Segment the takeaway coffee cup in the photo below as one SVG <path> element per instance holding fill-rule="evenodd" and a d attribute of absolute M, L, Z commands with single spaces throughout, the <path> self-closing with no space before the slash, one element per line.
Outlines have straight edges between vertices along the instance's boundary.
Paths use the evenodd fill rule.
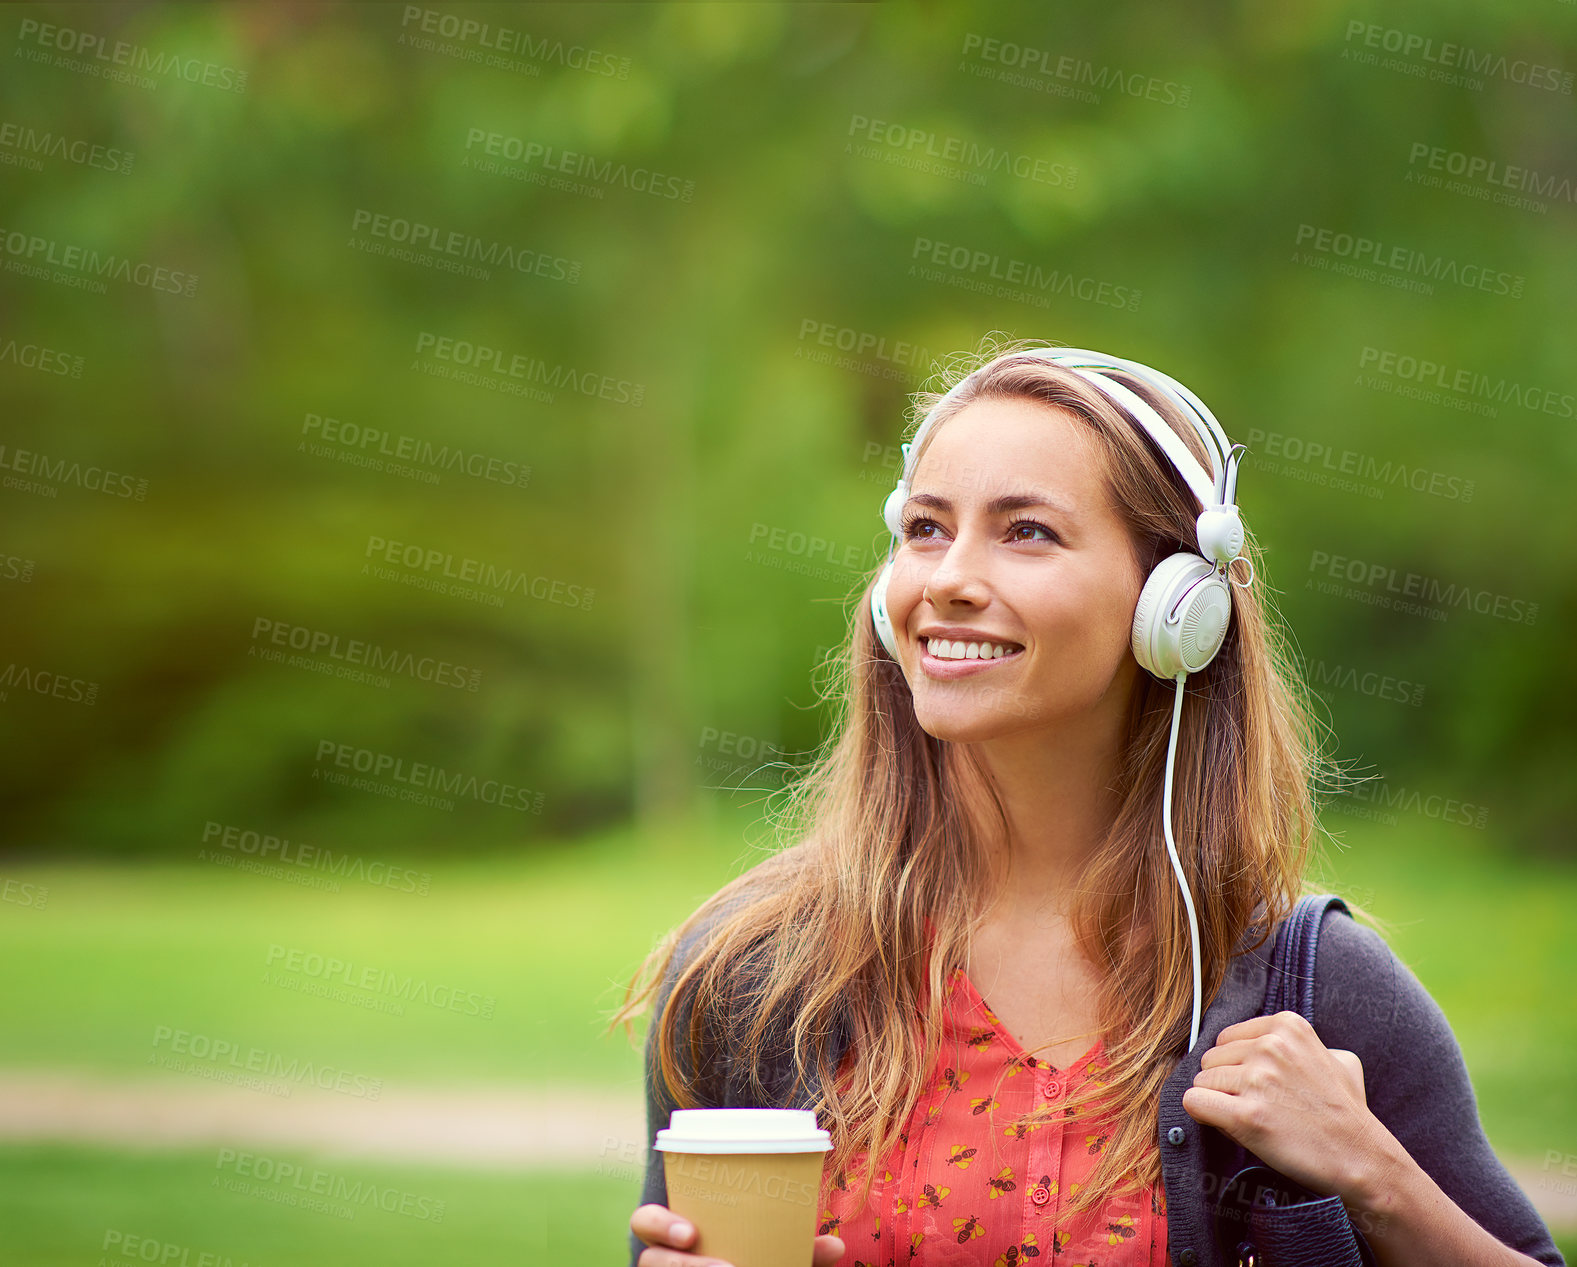
<path fill-rule="evenodd" d="M 697 1240 L 688 1252 L 718 1256 L 737 1267 L 808 1267 L 813 1253 L 824 1155 L 831 1148 L 830 1133 L 817 1127 L 814 1110 L 740 1108 L 673 1110 L 668 1128 L 658 1130 L 654 1147 L 663 1153 L 669 1208 L 697 1227 Z"/>

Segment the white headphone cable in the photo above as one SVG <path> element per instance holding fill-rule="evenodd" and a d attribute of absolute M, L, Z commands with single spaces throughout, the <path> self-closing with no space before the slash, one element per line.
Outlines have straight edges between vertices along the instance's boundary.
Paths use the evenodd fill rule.
<path fill-rule="evenodd" d="M 1176 695 L 1168 747 L 1164 786 L 1163 824 L 1166 844 L 1175 873 L 1181 886 L 1190 925 L 1192 953 L 1193 1007 L 1189 1052 L 1198 1042 L 1201 1017 L 1202 985 L 1200 940 L 1193 899 L 1181 866 L 1173 836 L 1171 804 L 1175 753 L 1187 673 L 1179 672 L 1176 676 Z"/>

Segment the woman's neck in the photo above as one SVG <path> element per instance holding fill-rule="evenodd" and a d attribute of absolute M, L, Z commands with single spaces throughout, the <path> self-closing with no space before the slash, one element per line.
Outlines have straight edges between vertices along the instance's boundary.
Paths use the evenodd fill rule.
<path fill-rule="evenodd" d="M 1043 736 L 1032 742 L 1019 736 L 981 743 L 978 753 L 998 790 L 1009 822 L 1005 848 L 998 844 L 989 860 L 999 885 L 992 908 L 1003 921 L 1032 923 L 1065 916 L 1075 903 L 1077 882 L 1092 857 L 1103 846 L 1120 806 L 1115 784 L 1115 747 Z"/>

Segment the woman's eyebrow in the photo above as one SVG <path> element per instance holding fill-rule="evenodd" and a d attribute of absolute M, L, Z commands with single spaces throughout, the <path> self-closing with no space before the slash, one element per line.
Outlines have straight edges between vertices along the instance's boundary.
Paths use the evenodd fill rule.
<path fill-rule="evenodd" d="M 985 511 L 991 515 L 998 515 L 1018 510 L 1043 506 L 1064 515 L 1072 515 L 1071 509 L 1064 503 L 1040 492 L 1016 492 L 997 496 L 985 504 Z M 950 513 L 954 510 L 952 502 L 937 493 L 920 493 L 912 496 L 908 502 Z"/>

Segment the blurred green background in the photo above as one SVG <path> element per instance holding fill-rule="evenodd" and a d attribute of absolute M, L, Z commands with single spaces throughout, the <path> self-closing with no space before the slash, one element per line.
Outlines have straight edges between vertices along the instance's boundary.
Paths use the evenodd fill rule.
<path fill-rule="evenodd" d="M 1577 1231 L 1572 791 L 1577 666 L 1560 631 L 1574 614 L 1577 210 L 1577 6 L 1551 3 L 1512 13 L 1478 4 L 1097 5 L 989 4 L 112 4 L 0 6 L 0 591 L 6 599 L 0 985 L 0 1212 L 19 1263 L 80 1263 L 158 1242 L 257 1263 L 621 1261 L 644 1141 L 637 1051 L 600 1030 L 644 953 L 713 890 L 775 846 L 771 798 L 828 731 L 820 668 L 885 546 L 877 511 L 895 475 L 909 395 L 988 332 L 1115 351 L 1182 378 L 1248 448 L 1238 497 L 1342 760 L 1375 780 L 1328 803 L 1322 877 L 1378 914 L 1459 1032 L 1490 1137 L 1550 1220 Z M 336 1146 L 268 1123 L 289 1104 L 360 1113 L 370 1096 L 217 1085 L 226 1061 L 172 1051 L 193 1035 L 374 1080 L 393 1109 L 496 1096 L 506 1144 L 463 1138 L 346 1125 Z M 290 1181 L 242 1174 L 224 1139 L 252 1139 L 267 1158 L 405 1200 L 308 1208 Z M 589 1141 L 554 1124 L 570 1108 L 597 1121 Z"/>

